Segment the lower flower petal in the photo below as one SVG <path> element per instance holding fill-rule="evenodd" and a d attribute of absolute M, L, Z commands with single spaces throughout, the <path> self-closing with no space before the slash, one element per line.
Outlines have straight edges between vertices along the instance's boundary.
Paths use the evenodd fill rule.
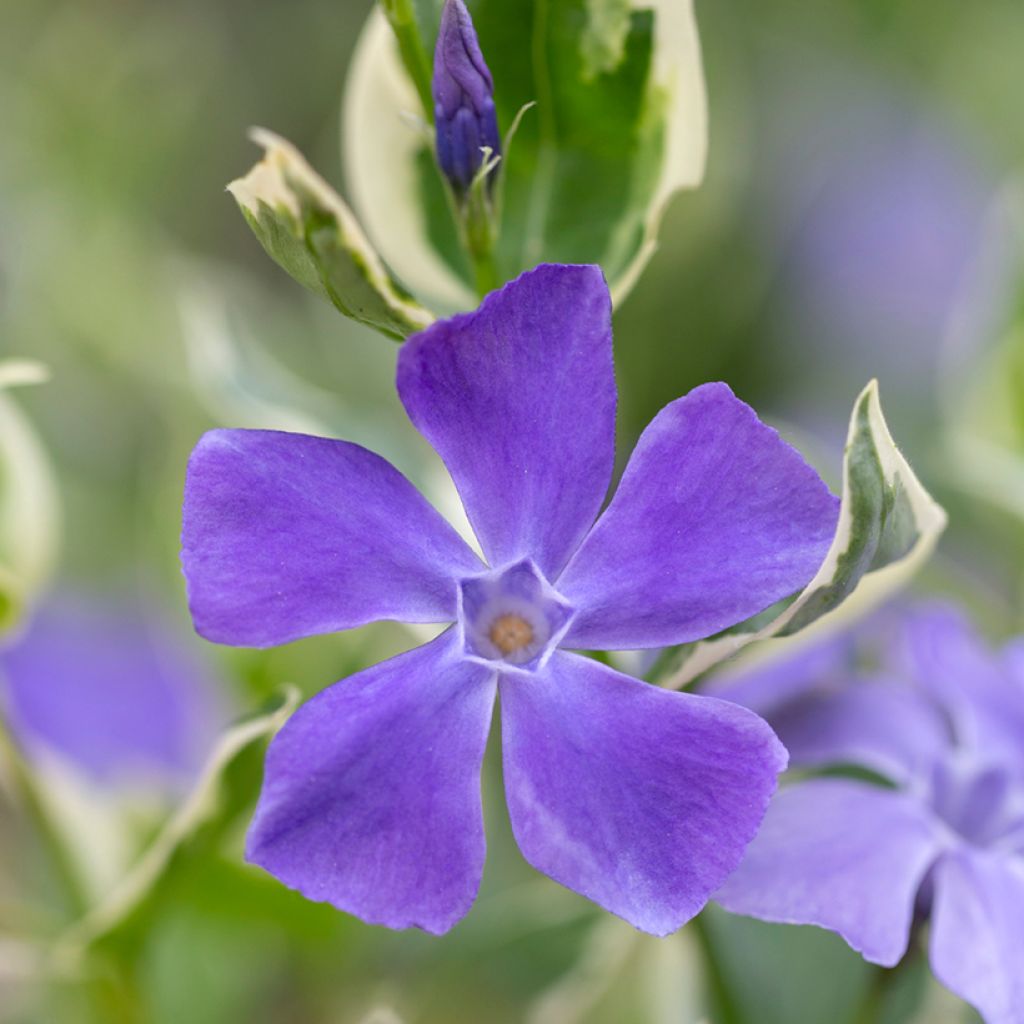
<path fill-rule="evenodd" d="M 247 841 L 246 857 L 310 899 L 327 902 L 366 921 L 394 928 L 415 926 L 437 934 L 445 932 L 469 910 L 479 886 L 485 855 L 479 776 L 496 689 L 489 669 L 462 661 L 449 632 L 426 645 L 335 684 L 304 705 L 278 734 L 268 751 L 263 791 Z"/>
<path fill-rule="evenodd" d="M 976 1006 L 988 1024 L 1024 1024 L 1024 860 L 977 849 L 964 849 L 946 855 L 938 864 L 935 877 L 935 898 L 930 945 L 930 957 L 935 976 L 957 995 Z"/>
<path fill-rule="evenodd" d="M 816 925 L 837 932 L 869 961 L 892 967 L 906 951 L 916 896 L 926 873 L 940 851 L 943 831 L 924 805 L 899 792 L 849 780 L 820 778 L 786 788 L 773 800 L 757 837 L 737 870 L 714 897 L 728 911 L 774 922 Z"/>
<path fill-rule="evenodd" d="M 675 930 L 696 914 L 737 863 L 756 831 L 785 762 L 785 753 L 767 724 L 746 709 L 716 699 L 660 690 L 578 655 L 557 651 L 543 673 L 503 677 L 500 682 L 506 791 L 514 834 L 525 857 L 534 867 L 643 930 L 662 936 Z"/>

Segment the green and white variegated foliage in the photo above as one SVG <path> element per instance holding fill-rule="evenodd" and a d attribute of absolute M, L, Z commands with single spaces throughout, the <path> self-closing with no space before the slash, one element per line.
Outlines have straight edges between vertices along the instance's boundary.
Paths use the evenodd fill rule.
<path fill-rule="evenodd" d="M 144 932 L 150 916 L 188 873 L 190 866 L 235 832 L 237 825 L 256 799 L 266 744 L 296 709 L 299 702 L 299 692 L 289 687 L 259 713 L 240 721 L 221 736 L 192 791 L 139 858 L 104 899 L 60 937 L 53 951 L 53 969 L 59 973 L 73 972 L 83 967 L 82 959 L 93 949 L 102 947 L 118 956 L 132 956 L 137 946 L 138 929 Z"/>
<path fill-rule="evenodd" d="M 524 107 L 530 104 L 498 169 L 502 219 L 496 254 L 500 279 L 507 280 L 541 262 L 601 264 L 616 302 L 625 297 L 656 248 L 659 225 L 669 200 L 677 191 L 701 184 L 707 151 L 706 98 L 698 36 L 691 0 L 469 0 L 468 4 L 494 81 L 499 126 L 506 134 Z M 460 248 L 442 182 L 434 166 L 428 111 L 423 111 L 422 63 L 408 44 L 400 45 L 383 11 L 373 11 L 354 55 L 345 94 L 343 156 L 353 203 L 384 259 L 412 290 L 441 310 L 475 306 L 470 270 Z M 409 8 L 425 54 L 433 51 L 443 0 L 387 0 L 384 5 L 393 25 Z"/>
<path fill-rule="evenodd" d="M 471 0 L 470 6 L 495 82 L 495 99 L 506 148 L 498 167 L 496 277 L 503 282 L 541 262 L 601 264 L 616 303 L 627 295 L 656 248 L 661 219 L 673 194 L 702 181 L 707 149 L 706 96 L 692 0 Z M 361 221 L 288 142 L 262 129 L 253 134 L 267 153 L 262 161 L 229 188 L 266 251 L 301 284 L 331 301 L 340 312 L 396 339 L 428 326 L 436 314 L 476 306 L 473 275 L 433 151 L 428 76 L 443 0 L 384 0 L 371 14 L 352 61 L 345 94 L 343 158 L 354 205 Z M 396 282 L 402 281 L 421 301 L 417 302 Z"/>
<path fill-rule="evenodd" d="M 799 633 L 801 643 L 844 626 L 900 589 L 929 557 L 946 525 L 946 513 L 928 494 L 893 441 L 882 412 L 876 382 L 872 381 L 859 396 L 852 413 L 844 456 L 842 497 L 836 532 L 827 555 L 815 576 L 794 599 L 718 636 L 681 647 L 661 663 L 658 681 L 671 688 L 685 688 L 713 667 L 757 641 L 770 640 L 779 650 Z"/>
<path fill-rule="evenodd" d="M 55 562 L 59 533 L 59 507 L 55 482 L 48 458 L 33 428 L 8 392 L 15 387 L 39 383 L 47 379 L 47 371 L 40 364 L 26 360 L 0 360 L 0 637 L 15 626 L 49 577 Z"/>
<path fill-rule="evenodd" d="M 292 144 L 270 132 L 256 128 L 252 138 L 264 148 L 264 157 L 246 176 L 231 183 L 229 189 L 263 247 L 272 258 L 305 287 L 329 300 L 340 312 L 391 337 L 400 339 L 429 325 L 435 319 L 397 284 L 373 249 L 349 207 L 309 165 Z"/>

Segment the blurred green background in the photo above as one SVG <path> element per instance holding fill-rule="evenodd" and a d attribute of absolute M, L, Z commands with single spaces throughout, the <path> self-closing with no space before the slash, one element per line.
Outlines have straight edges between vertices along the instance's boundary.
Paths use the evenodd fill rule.
<path fill-rule="evenodd" d="M 1003 495 L 1008 477 L 965 484 L 958 431 L 992 444 L 1019 475 L 1024 444 L 1019 354 L 1024 290 L 1014 176 L 1024 164 L 1024 121 L 1020 116 L 1024 14 L 1020 0 L 821 0 L 817 3 L 704 0 L 697 5 L 710 99 L 711 149 L 706 185 L 673 202 L 653 264 L 615 318 L 623 453 L 662 404 L 707 380 L 722 379 L 805 448 L 834 483 L 849 409 L 864 382 L 877 375 L 893 433 L 953 522 L 923 585 L 964 596 L 996 636 L 1023 628 L 1021 509 Z M 5 0 L 0 11 L 0 356 L 30 356 L 51 366 L 53 381 L 16 396 L 44 439 L 58 473 L 64 516 L 60 580 L 88 593 L 137 588 L 160 594 L 168 615 L 189 632 L 177 557 L 181 486 L 188 453 L 202 431 L 217 424 L 323 430 L 372 445 L 421 483 L 437 472 L 392 393 L 395 347 L 306 294 L 264 256 L 223 187 L 258 157 L 245 131 L 257 123 L 287 135 L 341 191 L 339 111 L 347 64 L 370 2 L 198 0 Z M 492 750 L 484 779 L 490 852 L 481 899 L 466 921 L 445 939 L 384 932 L 305 901 L 239 861 L 244 814 L 224 841 L 187 865 L 127 954 L 135 1020 L 218 1022 L 695 1021 L 701 1009 L 698 938 L 688 930 L 668 944 L 642 939 L 525 867 L 510 839 Z M 751 1022 L 849 1022 L 868 969 L 832 935 L 729 921 L 714 913 L 704 927 Z M 44 984 L 2 944 L 22 905 L 47 906 L 54 889 L 12 807 L 0 798 L 0 961 L 0 1019 L 29 1023 L 103 1019 L 103 997 L 72 979 Z M 263 653 L 193 645 L 214 665 L 232 707 L 249 711 L 287 680 L 307 694 L 414 642 L 408 631 L 385 625 Z"/>

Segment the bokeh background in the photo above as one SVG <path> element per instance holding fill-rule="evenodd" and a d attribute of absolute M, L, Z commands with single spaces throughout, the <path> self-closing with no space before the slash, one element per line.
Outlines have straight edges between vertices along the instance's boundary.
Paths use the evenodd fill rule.
<path fill-rule="evenodd" d="M 181 485 L 189 450 L 212 425 L 279 427 L 329 433 L 368 443 L 426 486 L 437 469 L 402 414 L 392 385 L 396 347 L 306 294 L 265 257 L 223 187 L 258 157 L 245 131 L 257 123 L 285 134 L 341 189 L 339 109 L 346 68 L 370 0 L 176 0 L 4 0 L 0 13 L 0 356 L 27 356 L 49 364 L 53 380 L 16 397 L 44 440 L 58 477 L 63 527 L 56 601 L 102 608 L 165 643 L 162 717 L 194 739 L 262 703 L 285 681 L 309 694 L 414 642 L 411 633 L 387 624 L 260 653 L 217 649 L 191 636 L 177 561 Z M 878 376 L 892 431 L 929 488 L 951 511 L 951 527 L 919 586 L 966 600 L 994 638 L 1023 630 L 1024 406 L 1024 118 L 1024 7 L 1016 0 L 700 1 L 697 6 L 710 99 L 711 147 L 706 185 L 672 203 L 655 260 L 615 319 L 623 453 L 659 407 L 703 381 L 722 379 L 808 451 L 834 483 L 850 406 L 867 379 Z M 304 901 L 240 860 L 243 822 L 189 866 L 124 957 L 131 976 L 95 985 L 42 972 L 13 938 L 46 932 L 68 912 L 66 893 L 17 807 L 0 792 L 0 1021 L 293 1022 L 691 1021 L 701 1011 L 700 943 L 719 951 L 720 975 L 752 1022 L 853 1022 L 869 970 L 833 935 L 734 921 L 715 913 L 668 944 L 642 939 L 524 866 L 509 835 L 493 750 L 484 777 L 490 851 L 482 896 L 467 920 L 445 939 L 389 933 Z M 95 771 L 63 764 L 94 810 L 77 823 L 82 847 L 139 846 L 186 786 L 192 762 L 178 749 L 181 777 L 140 788 L 138 763 Z M 130 664 L 90 672 L 90 651 L 107 649 L 105 625 L 77 622 L 65 706 L 90 709 L 89 730 L 124 734 L 129 746 L 154 707 L 131 680 L 156 671 Z M 952 1001 L 928 1005 L 921 1020 L 972 1019 Z"/>

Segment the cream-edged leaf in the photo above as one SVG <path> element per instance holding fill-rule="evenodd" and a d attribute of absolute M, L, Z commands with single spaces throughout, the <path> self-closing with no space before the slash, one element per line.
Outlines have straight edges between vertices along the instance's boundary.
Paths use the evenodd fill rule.
<path fill-rule="evenodd" d="M 269 255 L 303 286 L 329 300 L 341 313 L 391 337 L 402 338 L 429 325 L 435 318 L 397 286 L 348 206 L 311 167 L 294 146 L 273 133 L 258 128 L 251 135 L 264 149 L 264 157 L 247 175 L 228 186 L 250 226 Z"/>

